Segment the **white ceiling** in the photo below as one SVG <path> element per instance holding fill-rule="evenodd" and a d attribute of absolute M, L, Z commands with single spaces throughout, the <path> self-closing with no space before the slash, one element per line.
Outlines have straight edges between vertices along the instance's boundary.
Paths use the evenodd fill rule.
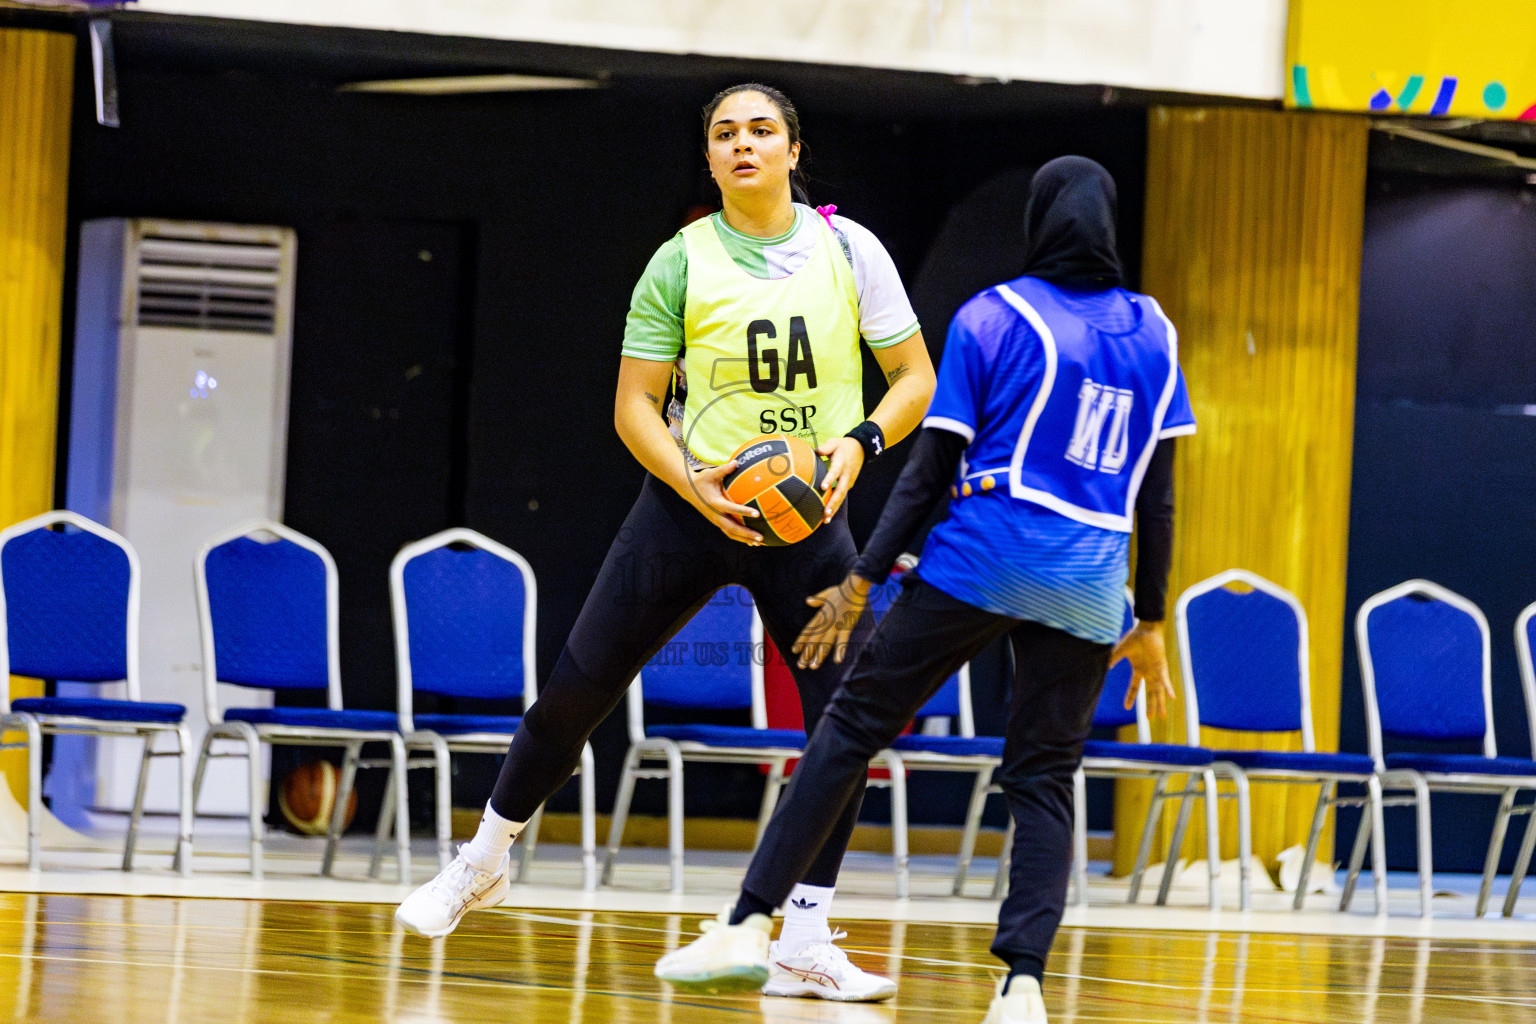
<path fill-rule="evenodd" d="M 152 12 L 594 46 L 606 48 L 890 68 L 1010 80 L 1102 84 L 1141 89 L 1269 99 L 1282 97 L 1286 0 L 139 0 L 134 9 Z"/>

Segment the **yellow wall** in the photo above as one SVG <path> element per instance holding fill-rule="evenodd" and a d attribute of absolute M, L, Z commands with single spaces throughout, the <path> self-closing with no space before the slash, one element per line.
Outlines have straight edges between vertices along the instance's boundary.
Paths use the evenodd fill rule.
<path fill-rule="evenodd" d="M 32 30 L 0 29 L 0 527 L 48 510 L 53 504 L 61 313 L 72 89 L 75 40 L 72 35 Z M 0 753 L 0 763 L 19 799 L 25 799 L 25 757 L 19 752 Z M 36 681 L 12 679 L 12 697 L 41 693 Z"/>
<path fill-rule="evenodd" d="M 1175 597 L 1192 584 L 1233 566 L 1252 570 L 1295 592 L 1309 614 L 1314 728 L 1319 750 L 1337 749 L 1356 360 L 1357 313 L 1368 127 L 1363 117 L 1240 109 L 1155 108 L 1150 112 L 1143 288 L 1158 299 L 1179 330 L 1180 354 L 1198 424 L 1197 435 L 1180 439 L 1176 473 L 1176 532 L 1170 583 L 1168 644 L 1176 686 L 1180 683 L 1171 614 Z M 1284 848 L 1304 841 L 1316 796 L 1316 787 L 1258 786 L 1253 797 L 1254 852 L 1269 863 Z M 1118 786 L 1114 866 L 1121 873 L 1131 868 L 1149 785 Z M 1207 746 L 1258 746 L 1260 737 L 1205 731 Z M 1171 742 L 1184 742 L 1183 704 L 1156 731 Z M 1203 860 L 1203 819 L 1196 813 L 1184 855 Z M 1235 857 L 1235 807 L 1223 809 L 1224 857 Z M 1170 815 L 1165 816 L 1159 844 L 1166 844 Z M 1299 749 L 1299 739 L 1277 741 Z"/>
<path fill-rule="evenodd" d="M 1442 0 L 1397 0 L 1387 9 L 1378 4 L 1332 0 L 1291 0 L 1288 20 L 1286 101 L 1291 107 L 1512 119 L 1536 119 L 1536 41 L 1530 0 L 1479 0 L 1475 3 L 1449 4 Z"/>

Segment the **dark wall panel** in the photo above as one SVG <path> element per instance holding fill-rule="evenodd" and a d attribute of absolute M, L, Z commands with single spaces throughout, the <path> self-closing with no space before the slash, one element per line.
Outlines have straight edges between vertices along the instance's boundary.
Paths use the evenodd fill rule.
<path fill-rule="evenodd" d="M 1367 214 L 1363 268 L 1358 386 L 1361 399 L 1368 402 L 1412 401 L 1427 405 L 1458 404 L 1479 408 L 1536 402 L 1536 240 L 1536 187 L 1447 186 L 1442 179 L 1378 178 L 1372 181 Z"/>
<path fill-rule="evenodd" d="M 301 224 L 290 414 L 285 521 L 323 542 L 335 556 L 343 582 L 343 658 L 352 683 L 348 697 L 361 706 L 393 708 L 395 695 L 383 686 L 394 678 L 387 576 L 389 563 L 402 544 L 450 526 L 451 482 L 455 460 L 453 398 L 465 238 L 460 225 L 413 221 L 346 221 Z"/>
<path fill-rule="evenodd" d="M 1514 648 L 1513 623 L 1520 609 L 1536 599 L 1536 414 L 1536 354 L 1536 205 L 1531 188 L 1495 188 L 1378 177 L 1372 180 L 1367 204 L 1362 276 L 1357 409 L 1346 609 L 1351 623 L 1345 650 L 1340 747 L 1365 752 L 1366 731 L 1353 617 L 1368 596 L 1408 579 L 1424 577 L 1465 595 L 1483 609 L 1491 628 L 1494 715 L 1499 753 L 1526 756 L 1532 752 Z M 1434 798 L 1435 869 L 1480 871 L 1497 800 L 1491 798 L 1438 796 Z M 1416 860 L 1409 812 L 1388 811 L 1388 854 L 1394 868 L 1413 866 Z M 1505 847 L 1503 870 L 1510 870 L 1521 827 L 1515 827 Z M 1339 836 L 1352 837 L 1356 814 L 1341 814 Z"/>

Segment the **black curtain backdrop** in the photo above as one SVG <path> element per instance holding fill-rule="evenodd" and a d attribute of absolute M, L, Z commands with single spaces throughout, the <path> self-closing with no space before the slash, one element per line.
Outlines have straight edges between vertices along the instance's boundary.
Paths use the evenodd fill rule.
<path fill-rule="evenodd" d="M 811 196 L 874 230 L 911 286 L 952 208 L 993 177 L 1070 152 L 1092 156 L 1120 182 L 1122 243 L 1134 283 L 1142 217 L 1145 111 L 1138 106 L 1051 102 L 999 104 L 986 89 L 958 90 L 956 103 L 917 96 L 905 110 L 896 75 L 872 71 L 823 91 L 824 69 L 700 60 L 698 74 L 615 80 L 603 90 L 451 97 L 348 94 L 277 59 L 243 58 L 237 70 L 137 56 L 132 23 L 119 26 L 121 129 L 97 126 L 84 61 L 77 95 L 71 169 L 71 252 L 84 218 L 141 216 L 296 226 L 299 270 L 286 519 L 336 552 L 342 575 L 342 670 L 348 705 L 392 708 L 395 684 L 387 608 L 387 562 L 403 542 L 461 522 L 509 545 L 529 558 L 539 580 L 538 664 L 551 667 L 642 476 L 610 425 L 620 343 L 630 292 L 652 252 L 675 231 L 695 198 L 702 161 L 698 109 L 720 86 L 764 76 L 796 99 L 810 150 Z M 849 504 L 856 537 L 867 536 L 906 454 L 900 445 L 866 471 Z M 755 787 L 710 786 L 707 772 L 690 768 L 690 809 L 755 815 Z M 993 655 L 977 666 L 978 717 L 984 729 L 1002 730 L 1003 660 Z M 619 715 L 596 734 L 599 804 L 610 804 L 625 740 Z M 913 820 L 957 820 L 965 797 L 925 782 L 913 788 Z M 989 246 L 946 245 L 981 285 L 1016 274 Z M 457 804 L 475 806 L 487 796 L 497 763 L 465 758 L 455 783 Z M 918 300 L 924 331 L 937 358 L 954 302 Z M 871 407 L 883 392 L 880 373 L 869 359 L 865 400 Z M 661 795 L 642 788 L 636 810 L 658 810 Z M 555 799 L 556 809 L 575 808 L 573 785 Z M 1017 229 L 995 224 L 993 238 Z"/>
<path fill-rule="evenodd" d="M 1368 748 L 1353 616 L 1370 595 L 1411 578 L 1428 578 L 1465 596 L 1481 607 L 1490 622 L 1494 713 L 1498 753 L 1524 757 L 1532 752 L 1513 639 L 1514 618 L 1536 597 L 1536 289 L 1536 191 L 1528 187 L 1471 185 L 1439 179 L 1378 175 L 1370 179 L 1365 221 L 1356 418 L 1340 748 L 1363 752 Z M 1434 866 L 1436 870 L 1480 872 L 1498 800 L 1492 797 L 1434 796 Z M 1387 810 L 1388 857 L 1394 870 L 1414 868 L 1417 860 L 1410 811 Z M 1341 812 L 1336 857 L 1346 858 L 1359 813 Z M 1516 818 L 1504 851 L 1502 870 L 1510 871 L 1525 820 Z"/>

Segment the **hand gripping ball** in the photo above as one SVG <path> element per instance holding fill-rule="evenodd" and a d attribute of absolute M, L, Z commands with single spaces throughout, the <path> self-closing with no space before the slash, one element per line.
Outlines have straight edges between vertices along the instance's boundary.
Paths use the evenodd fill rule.
<path fill-rule="evenodd" d="M 825 507 L 821 488 L 826 474 L 826 465 L 807 441 L 792 435 L 777 433 L 757 437 L 739 447 L 733 455 L 738 467 L 723 482 L 724 493 L 732 502 L 754 508 L 761 517 L 746 523 L 761 534 L 766 546 L 784 546 L 802 541 L 822 525 Z"/>

